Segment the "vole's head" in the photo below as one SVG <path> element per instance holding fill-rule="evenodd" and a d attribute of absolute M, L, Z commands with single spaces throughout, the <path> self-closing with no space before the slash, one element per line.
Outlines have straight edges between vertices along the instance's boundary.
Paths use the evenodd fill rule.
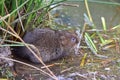
<path fill-rule="evenodd" d="M 78 38 L 77 34 L 66 31 L 61 31 L 60 40 L 61 44 L 64 49 L 69 50 L 73 49 L 79 42 L 79 38 Z"/>

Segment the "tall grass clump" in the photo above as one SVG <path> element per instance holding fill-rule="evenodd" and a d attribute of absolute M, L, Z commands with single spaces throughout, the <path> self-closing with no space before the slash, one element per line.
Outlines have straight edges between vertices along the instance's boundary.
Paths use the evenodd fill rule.
<path fill-rule="evenodd" d="M 39 26 L 40 27 L 46 27 L 50 25 L 48 25 L 49 21 L 49 12 L 51 9 L 51 5 L 54 5 L 64 1 L 66 0 L 57 1 L 53 0 L 0 0 L 0 27 L 9 31 L 8 25 L 13 29 L 19 34 L 22 32 L 24 33 L 26 30 L 34 28 Z"/>
<path fill-rule="evenodd" d="M 51 0 L 0 0 L 0 44 L 1 42 L 0 46 L 21 46 L 21 45 L 25 46 L 29 48 L 27 44 L 25 44 L 23 40 L 21 38 L 26 31 L 37 27 L 50 27 L 49 22 L 50 20 L 49 11 L 53 8 L 50 6 L 55 5 L 61 2 L 66 1 L 64 0 L 57 0 L 59 1 Z M 51 77 L 55 78 L 55 75 L 49 70 L 50 69 L 46 67 L 46 69 L 47 69 L 49 73 L 44 73 Z M 18 40 L 22 42 L 22 44 L 19 42 L 15 42 L 17 41 L 18 41 Z M 45 65 L 43 62 L 42 64 L 45 66 Z M 34 68 L 37 69 L 38 71 L 38 68 Z M 41 70 L 40 68 L 39 70 Z"/>

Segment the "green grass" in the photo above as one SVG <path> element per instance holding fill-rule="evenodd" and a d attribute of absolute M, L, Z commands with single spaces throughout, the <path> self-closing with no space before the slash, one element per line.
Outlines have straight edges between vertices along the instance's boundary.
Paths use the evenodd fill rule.
<path fill-rule="evenodd" d="M 19 42 L 16 40 L 23 41 L 20 37 L 22 37 L 25 32 L 25 31 L 38 27 L 38 25 L 42 24 L 43 25 L 39 27 L 50 27 L 51 25 L 45 23 L 48 23 L 50 21 L 49 12 L 52 8 L 51 6 L 53 5 L 57 5 L 57 4 L 67 0 L 61 0 L 57 1 L 53 0 L 46 1 L 48 0 L 0 0 L 0 8 L 1 6 L 0 11 L 0 40 L 1 40 L 5 43 L 1 44 L 0 45 L 1 46 L 23 46 L 25 45 L 24 42 Z M 7 73 L 9 74 L 5 74 L 6 79 L 7 78 L 10 78 L 10 72 Z M 53 76 L 55 75 L 51 73 L 53 72 L 51 71 L 47 68 L 46 67 L 51 74 L 48 73 L 49 76 L 53 75 Z M 42 64 L 45 66 L 45 65 L 43 62 Z"/>
<path fill-rule="evenodd" d="M 53 0 L 45 1 L 47 0 L 1 0 L 0 3 L 0 28 L 1 26 L 2 30 L 5 29 L 7 31 L 11 28 L 17 32 L 17 34 L 18 34 L 22 37 L 25 31 L 28 30 L 38 27 L 38 26 L 41 27 L 50 27 L 53 25 L 48 23 L 52 22 L 50 20 L 49 10 L 50 11 L 52 9 L 51 5 L 57 5 L 57 4 L 65 1 L 67 0 L 61 0 L 57 1 Z M 12 37 L 14 35 L 13 31 L 8 31 L 10 32 L 6 32 L 7 35 L 5 39 L 10 39 L 13 38 L 11 39 L 15 41 L 18 40 Z M 0 37 L 2 38 L 5 36 Z M 6 31 L 1 31 L 4 32 Z M 13 34 L 12 36 L 10 35 Z M 38 25 L 42 25 L 40 26 Z M 8 27 L 9 25 L 9 29 Z M 12 34 L 9 34 L 10 33 Z"/>
<path fill-rule="evenodd" d="M 100 35 L 102 34 L 97 30 L 95 31 L 92 33 L 85 32 L 84 39 L 85 37 L 85 41 L 88 47 L 90 48 L 91 52 L 95 54 L 96 56 L 101 57 L 105 57 L 106 59 L 106 56 L 99 55 L 98 53 L 99 51 L 98 52 L 98 47 L 96 47 L 96 45 L 93 41 L 97 36 L 99 41 L 96 42 L 98 42 L 97 46 L 101 45 L 99 44 L 106 45 L 112 43 L 113 42 L 112 38 L 111 40 L 103 38 L 104 37 Z M 85 19 L 83 20 L 86 20 L 85 24 L 86 24 L 92 28 L 93 29 L 97 29 L 97 27 L 94 22 L 92 17 L 93 17 L 95 16 L 91 16 L 91 13 L 89 7 L 90 9 L 88 2 L 94 2 L 107 4 L 111 4 L 111 2 L 98 1 L 90 0 L 92 1 L 86 0 L 85 1 L 84 3 L 86 8 L 87 14 L 87 16 L 85 13 L 84 17 L 85 15 Z M 104 34 L 105 36 L 107 32 L 107 29 L 109 31 L 107 28 L 106 24 L 105 19 L 104 17 L 101 17 L 102 27 L 103 27 L 102 31 Z M 117 5 L 113 3 L 112 5 Z M 90 35 L 94 35 L 95 36 L 90 36 Z M 118 25 L 119 26 L 114 26 L 116 27 L 120 26 Z"/>
<path fill-rule="evenodd" d="M 61 2 L 66 1 L 66 0 L 49 0 L 49 2 L 46 2 L 46 0 L 0 0 L 0 30 L 2 30 L 2 36 L 0 33 L 0 39 L 3 39 L 5 43 L 6 44 L 0 45 L 1 46 L 24 46 L 24 43 L 15 41 L 17 40 L 16 38 L 19 38 L 12 30 L 15 30 L 20 36 L 21 37 L 24 33 L 27 30 L 38 27 L 38 25 L 43 24 L 39 27 L 54 27 L 51 25 L 53 25 L 50 18 L 49 13 L 49 12 L 52 8 L 49 6 L 57 4 Z M 89 47 L 90 51 L 96 55 L 96 56 L 101 57 L 107 57 L 98 54 L 99 52 L 99 48 L 97 47 L 100 43 L 101 44 L 104 46 L 109 44 L 113 42 L 113 40 L 111 39 L 106 39 L 102 36 L 100 32 L 98 31 L 97 30 L 91 33 L 90 33 L 85 30 L 83 31 L 86 31 L 84 36 L 85 42 L 87 47 Z M 75 0 L 78 1 L 85 1 L 86 8 L 87 14 L 86 12 L 85 19 L 89 22 L 85 22 L 89 28 L 93 29 L 97 29 L 97 26 L 93 24 L 95 24 L 93 19 L 92 18 L 91 13 L 89 9 L 89 2 L 100 4 L 115 5 L 120 5 L 119 3 L 108 2 L 104 1 L 96 0 Z M 107 34 L 107 31 L 108 29 L 106 25 L 105 18 L 101 17 L 101 21 L 103 26 L 102 25 L 103 34 Z M 120 23 L 119 25 L 113 27 L 112 29 L 114 30 L 120 27 Z M 94 41 L 94 39 L 95 41 L 97 36 L 98 38 L 98 44 L 95 44 Z M 6 77 L 9 77 L 9 74 L 7 74 Z M 74 1 L 72 0 L 67 0 L 69 1 Z M 86 54 L 85 58 L 87 56 Z M 115 34 L 114 36 L 116 36 Z M 8 44 L 9 43 L 11 44 Z"/>

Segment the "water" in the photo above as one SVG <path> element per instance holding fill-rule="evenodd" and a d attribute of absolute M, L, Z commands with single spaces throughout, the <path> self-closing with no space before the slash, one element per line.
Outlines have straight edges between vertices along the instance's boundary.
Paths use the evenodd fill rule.
<path fill-rule="evenodd" d="M 109 4 L 104 4 L 98 3 L 88 2 L 89 7 L 93 21 L 97 28 L 102 28 L 101 16 L 102 17 L 104 17 L 106 22 L 106 26 L 109 27 L 113 27 L 119 24 L 120 24 L 120 6 L 113 5 Z M 79 7 L 67 6 L 61 6 L 56 8 L 59 12 L 61 16 L 58 17 L 61 18 L 62 18 L 62 19 L 64 23 L 62 23 L 61 21 L 62 25 L 65 23 L 68 25 L 66 26 L 75 26 L 79 27 L 77 26 L 83 27 L 84 23 L 84 17 L 83 15 L 84 13 L 87 14 L 86 8 L 84 2 L 82 1 L 78 1 L 74 2 L 70 1 L 68 2 L 66 2 L 66 4 L 77 5 L 79 5 Z M 113 3 L 113 0 L 106 0 L 106 1 L 110 1 L 108 2 L 112 1 Z M 60 21 L 58 21 L 59 23 L 61 22 Z M 105 1 L 105 0 L 102 0 L 104 1 Z M 116 1 L 118 0 L 114 0 Z M 61 17 L 62 15 L 63 17 Z M 64 17 L 64 20 L 63 18 Z"/>

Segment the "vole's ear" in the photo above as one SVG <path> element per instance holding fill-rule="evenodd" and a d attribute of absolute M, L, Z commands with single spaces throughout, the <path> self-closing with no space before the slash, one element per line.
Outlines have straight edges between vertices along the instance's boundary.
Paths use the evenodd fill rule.
<path fill-rule="evenodd" d="M 60 36 L 60 40 L 63 46 L 64 45 L 66 44 L 66 40 L 65 36 Z"/>

